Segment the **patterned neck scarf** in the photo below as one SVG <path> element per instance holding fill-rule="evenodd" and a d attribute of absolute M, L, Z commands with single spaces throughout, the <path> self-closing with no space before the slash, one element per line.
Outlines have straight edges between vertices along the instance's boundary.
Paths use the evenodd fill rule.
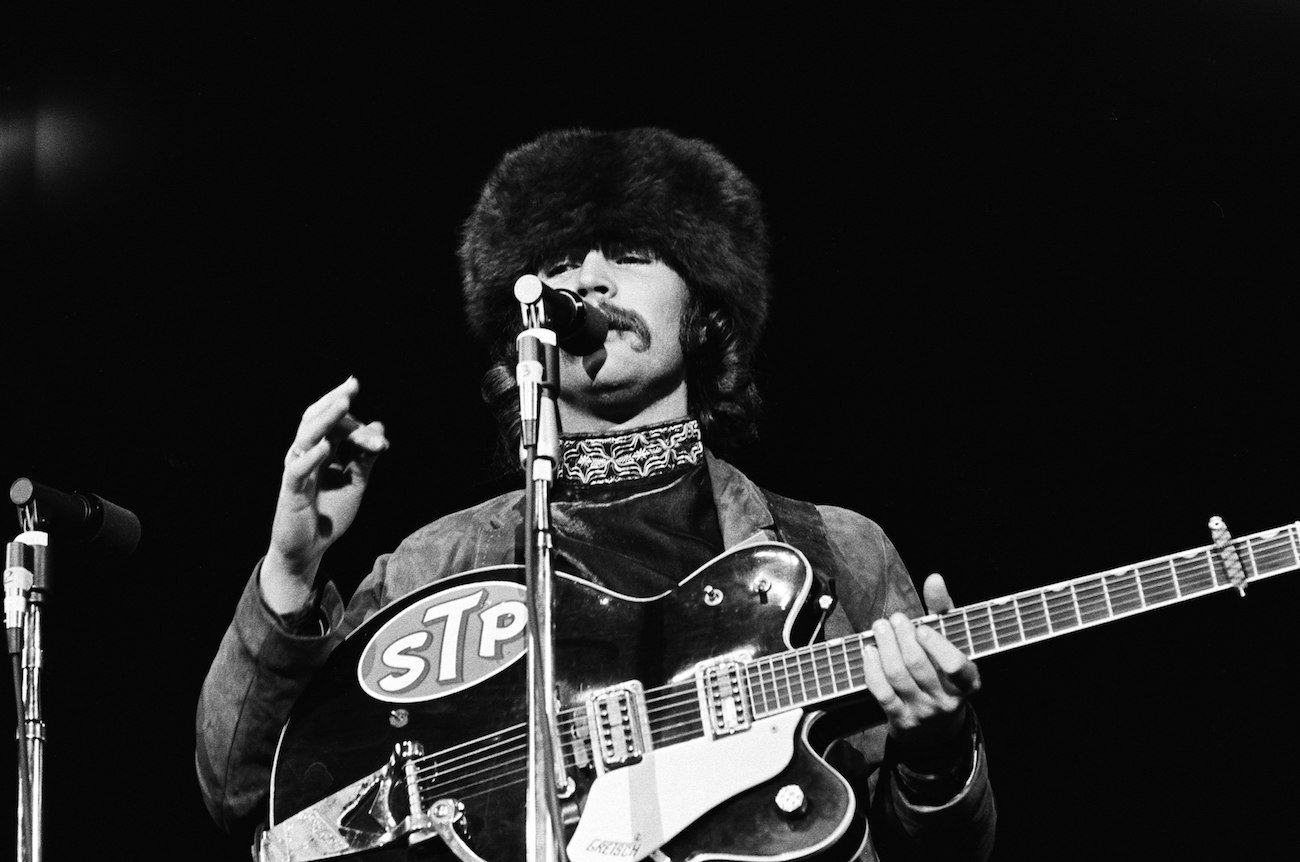
<path fill-rule="evenodd" d="M 644 427 L 609 435 L 595 434 L 565 436 L 562 440 L 562 462 L 558 477 L 563 481 L 581 485 L 601 485 L 665 475 L 699 464 L 703 461 L 704 449 L 698 422 L 689 420 Z"/>

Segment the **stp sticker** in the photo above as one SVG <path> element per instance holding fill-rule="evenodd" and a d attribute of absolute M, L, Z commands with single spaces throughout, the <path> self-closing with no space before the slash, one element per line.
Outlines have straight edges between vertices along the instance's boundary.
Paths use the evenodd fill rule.
<path fill-rule="evenodd" d="M 367 695 L 382 701 L 402 703 L 428 701 L 464 690 L 506 669 L 523 655 L 526 649 L 526 588 L 513 582 L 487 581 L 466 584 L 431 595 L 403 609 L 377 631 L 363 650 L 357 667 L 358 681 Z"/>

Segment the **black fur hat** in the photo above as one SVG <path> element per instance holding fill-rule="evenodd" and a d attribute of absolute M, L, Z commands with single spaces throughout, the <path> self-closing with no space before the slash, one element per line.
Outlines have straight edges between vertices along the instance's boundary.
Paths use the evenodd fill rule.
<path fill-rule="evenodd" d="M 472 332 L 497 349 L 510 348 L 521 326 L 518 303 L 512 294 L 515 279 L 571 252 L 613 246 L 647 249 L 657 253 L 681 276 L 700 301 L 716 303 L 730 312 L 741 352 L 748 356 L 759 339 L 766 316 L 769 290 L 767 234 L 757 189 L 737 168 L 706 141 L 683 138 L 661 128 L 642 128 L 605 132 L 581 128 L 550 132 L 506 154 L 489 178 L 465 226 L 459 253 L 466 313 Z"/>

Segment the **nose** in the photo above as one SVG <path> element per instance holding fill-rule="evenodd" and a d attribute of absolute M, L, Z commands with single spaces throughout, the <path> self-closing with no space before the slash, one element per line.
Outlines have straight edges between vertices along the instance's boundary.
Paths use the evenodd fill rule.
<path fill-rule="evenodd" d="M 602 299 L 610 299 L 618 292 L 610 263 L 598 249 L 593 249 L 586 254 L 577 274 L 577 293 L 584 299 L 594 298 L 599 295 Z"/>

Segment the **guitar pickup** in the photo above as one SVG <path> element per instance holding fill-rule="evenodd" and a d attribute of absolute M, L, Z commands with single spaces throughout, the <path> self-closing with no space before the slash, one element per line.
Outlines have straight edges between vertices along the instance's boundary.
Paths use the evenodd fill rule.
<path fill-rule="evenodd" d="M 728 735 L 747 730 L 752 724 L 751 710 L 744 693 L 743 664 L 737 661 L 726 660 L 697 666 L 697 687 L 702 709 L 714 737 Z"/>
<path fill-rule="evenodd" d="M 588 725 L 591 733 L 593 753 L 598 774 L 639 762 L 653 746 L 642 684 L 636 681 L 629 681 L 589 694 L 586 699 Z"/>

